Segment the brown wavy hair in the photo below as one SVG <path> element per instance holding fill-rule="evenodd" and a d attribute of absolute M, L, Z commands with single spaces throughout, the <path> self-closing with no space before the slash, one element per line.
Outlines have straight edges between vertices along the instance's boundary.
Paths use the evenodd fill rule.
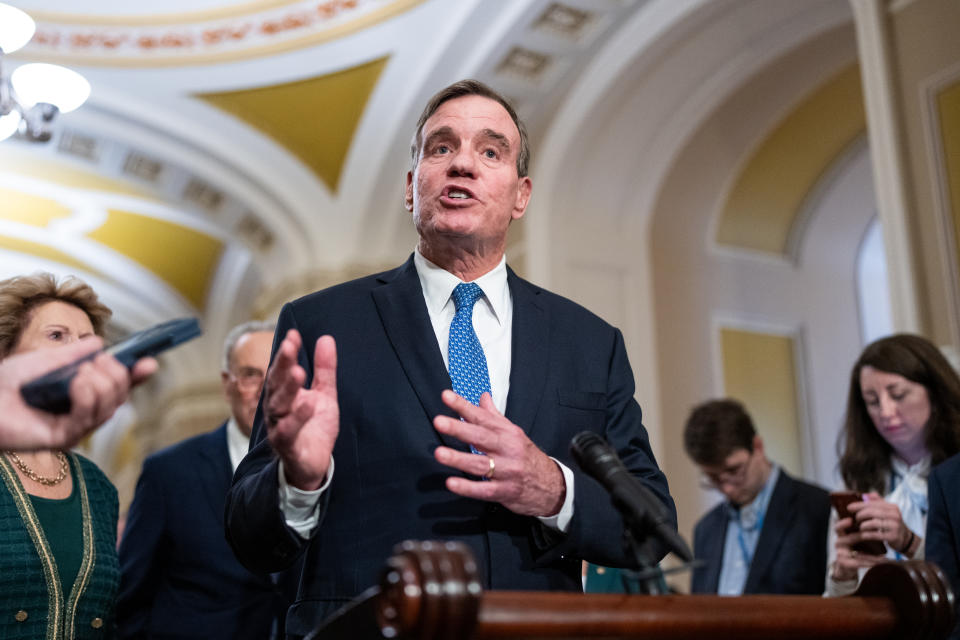
<path fill-rule="evenodd" d="M 907 334 L 898 334 L 875 341 L 867 346 L 855 364 L 851 372 L 845 423 L 838 439 L 839 468 L 846 486 L 858 492 L 876 491 L 883 494 L 891 466 L 890 459 L 892 448 L 880 434 L 869 415 L 861 393 L 860 374 L 863 367 L 868 366 L 883 372 L 897 374 L 924 387 L 928 394 L 931 410 L 929 419 L 924 428 L 926 447 L 931 456 L 931 464 L 935 465 L 960 451 L 960 377 L 936 346 L 921 336 Z"/>
<path fill-rule="evenodd" d="M 78 278 L 70 275 L 59 282 L 53 274 L 42 272 L 31 275 L 14 277 L 0 282 L 0 359 L 7 357 L 17 346 L 24 330 L 32 318 L 34 309 L 43 304 L 54 300 L 74 305 L 86 313 L 90 320 L 95 334 L 102 337 L 112 312 L 107 306 L 100 302 L 97 295 L 91 287 Z"/>

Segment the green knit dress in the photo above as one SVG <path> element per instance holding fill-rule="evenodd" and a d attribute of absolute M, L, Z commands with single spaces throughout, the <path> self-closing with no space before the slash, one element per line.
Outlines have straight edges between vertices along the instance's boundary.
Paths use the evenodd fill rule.
<path fill-rule="evenodd" d="M 0 455 L 0 560 L 0 638 L 7 640 L 78 640 L 112 638 L 114 634 L 114 609 L 119 579 L 116 543 L 118 508 L 117 492 L 105 475 L 88 459 L 69 453 L 74 492 L 64 500 L 48 500 L 27 494 L 7 456 Z"/>

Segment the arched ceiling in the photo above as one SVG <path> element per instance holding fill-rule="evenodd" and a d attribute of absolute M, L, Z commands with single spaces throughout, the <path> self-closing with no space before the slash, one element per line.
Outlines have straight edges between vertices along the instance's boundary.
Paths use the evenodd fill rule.
<path fill-rule="evenodd" d="M 483 79 L 512 99 L 529 127 L 534 147 L 535 219 L 518 228 L 511 256 L 541 280 L 551 234 L 542 232 L 555 210 L 630 219 L 653 207 L 657 184 L 683 140 L 731 92 L 778 57 L 851 19 L 845 2 L 834 0 L 377 0 L 168 0 L 163 3 L 117 3 L 106 0 L 11 0 L 38 20 L 37 36 L 12 61 L 55 61 L 80 70 L 94 85 L 90 101 L 80 109 L 61 118 L 54 139 L 44 146 L 13 140 L 0 143 L 0 192 L 7 204 L 0 213 L 0 277 L 38 267 L 76 273 L 95 282 L 116 311 L 117 324 L 130 330 L 173 315 L 200 315 L 208 336 L 195 357 L 206 364 L 186 374 L 212 380 L 220 340 L 230 326 L 252 315 L 273 316 L 280 302 L 320 286 L 396 263 L 412 249 L 415 237 L 401 198 L 413 125 L 423 103 L 437 89 L 464 76 Z M 842 55 L 824 58 L 835 70 L 851 61 Z"/>
<path fill-rule="evenodd" d="M 350 275 L 391 264 L 411 251 L 415 239 L 401 199 L 411 129 L 422 103 L 438 88 L 462 77 L 480 77 L 513 98 L 536 136 L 543 129 L 578 73 L 622 20 L 647 4 L 640 0 L 501 1 L 467 0 L 271 0 L 256 2 L 197 0 L 118 5 L 110 1 L 13 0 L 37 20 L 37 35 L 10 62 L 47 61 L 81 70 L 94 87 L 90 100 L 79 111 L 61 117 L 53 140 L 42 146 L 15 139 L 0 144 L 0 192 L 6 205 L 0 213 L 1 277 L 37 268 L 76 273 L 100 286 L 120 328 L 133 329 L 173 315 L 199 315 L 211 339 L 197 349 L 211 364 L 192 375 L 208 377 L 215 372 L 219 340 L 231 325 L 252 315 L 272 315 L 283 300 Z"/>

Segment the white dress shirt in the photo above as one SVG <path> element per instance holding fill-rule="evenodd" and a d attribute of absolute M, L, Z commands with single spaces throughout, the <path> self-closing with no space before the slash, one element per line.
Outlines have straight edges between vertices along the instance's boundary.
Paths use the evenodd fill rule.
<path fill-rule="evenodd" d="M 249 448 L 249 437 L 242 432 L 235 418 L 232 415 L 228 420 L 226 429 L 228 452 L 231 464 L 232 470 L 235 473 L 238 466 L 243 458 L 247 453 Z"/>
<path fill-rule="evenodd" d="M 474 281 L 483 291 L 483 304 L 475 304 L 473 312 L 473 326 L 486 358 L 489 372 L 492 398 L 498 411 L 504 414 L 508 395 L 512 350 L 512 330 L 513 304 L 507 281 L 505 257 L 502 257 L 497 266 Z M 414 261 L 429 316 L 445 365 L 449 366 L 448 357 L 449 327 L 455 313 L 455 306 L 451 293 L 461 281 L 451 273 L 432 263 L 415 250 Z M 286 484 L 282 462 L 279 466 L 280 506 L 288 525 L 304 538 L 308 538 L 320 519 L 315 507 L 321 494 L 330 484 L 333 474 L 333 456 L 324 486 L 314 491 L 303 491 Z M 563 474 L 566 486 L 565 501 L 556 515 L 539 518 L 544 525 L 565 532 L 573 514 L 574 479 L 572 471 L 555 459 Z"/>

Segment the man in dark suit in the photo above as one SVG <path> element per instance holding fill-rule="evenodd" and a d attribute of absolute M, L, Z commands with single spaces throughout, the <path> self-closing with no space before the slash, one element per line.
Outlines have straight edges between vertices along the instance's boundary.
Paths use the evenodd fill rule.
<path fill-rule="evenodd" d="M 960 495 L 956 491 L 956 487 L 960 486 L 960 455 L 955 455 L 932 469 L 928 479 L 928 501 L 929 507 L 925 540 L 925 557 L 927 561 L 935 563 L 944 571 L 955 593 L 960 593 Z M 949 637 L 953 640 L 960 639 L 960 620 Z"/>
<path fill-rule="evenodd" d="M 216 430 L 189 439 L 146 458 L 120 546 L 121 582 L 117 613 L 120 638 L 184 638 L 265 640 L 270 637 L 277 619 L 289 605 L 270 576 L 253 574 L 237 561 L 224 536 L 224 505 L 232 474 L 247 450 L 251 428 L 269 359 L 274 328 L 273 324 L 253 322 L 234 327 L 225 340 L 221 375 L 224 394 L 230 406 L 231 418 Z"/>
<path fill-rule="evenodd" d="M 413 257 L 396 269 L 336 286 L 285 305 L 280 315 L 273 357 L 255 427 L 251 451 L 238 470 L 228 501 L 228 535 L 239 558 L 252 569 L 274 571 L 306 552 L 298 599 L 286 617 L 288 637 L 305 636 L 328 615 L 375 582 L 394 545 L 405 539 L 457 540 L 471 547 L 487 589 L 580 590 L 580 558 L 621 566 L 629 561 L 621 546 L 622 520 L 599 484 L 575 469 L 568 450 L 572 436 L 587 429 L 603 434 L 618 451 L 625 464 L 676 516 L 665 478 L 656 465 L 634 396 L 634 383 L 620 332 L 579 306 L 517 277 L 505 264 L 504 249 L 509 223 L 523 216 L 531 193 L 526 135 L 511 107 L 502 97 L 478 82 L 462 81 L 436 94 L 422 113 L 415 135 L 405 197 L 420 239 Z M 653 544 L 657 559 L 665 552 Z"/>
<path fill-rule="evenodd" d="M 740 403 L 732 400 L 713 400 L 696 407 L 688 419 L 684 434 L 685 449 L 703 474 L 708 485 L 721 491 L 727 499 L 704 516 L 695 527 L 694 556 L 706 563 L 694 570 L 691 591 L 695 593 L 718 593 L 722 595 L 758 594 L 820 594 L 824 590 L 830 505 L 828 493 L 821 488 L 792 478 L 765 456 L 762 439 L 757 434 L 750 417 Z"/>

